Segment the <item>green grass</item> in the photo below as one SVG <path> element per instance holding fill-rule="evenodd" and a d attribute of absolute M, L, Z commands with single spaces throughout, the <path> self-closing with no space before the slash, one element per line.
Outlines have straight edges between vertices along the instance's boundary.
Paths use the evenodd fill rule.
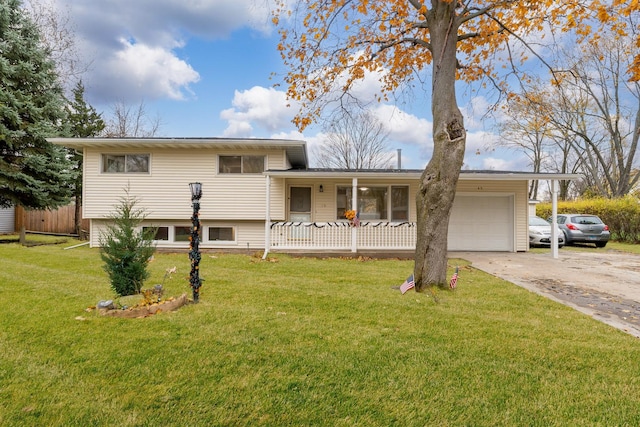
<path fill-rule="evenodd" d="M 640 245 L 635 244 L 625 243 L 611 241 L 607 243 L 606 249 L 637 254 L 640 254 Z"/>
<path fill-rule="evenodd" d="M 600 252 L 615 251 L 636 254 L 640 254 L 640 245 L 611 241 L 610 240 L 605 248 L 597 248 L 592 244 L 586 244 L 566 245 L 559 249 L 561 251 L 569 250 L 567 251 L 586 252 L 595 252 L 602 251 Z M 537 247 L 535 248 L 530 248 L 530 252 L 535 253 L 550 253 L 550 247 Z"/>
<path fill-rule="evenodd" d="M 201 276 L 205 278 L 200 304 L 142 319 L 105 318 L 84 309 L 112 296 L 97 250 L 86 247 L 63 250 L 77 242 L 71 240 L 63 245 L 24 247 L 12 243 L 0 246 L 0 425 L 88 426 L 237 425 L 425 426 L 470 425 L 481 426 L 640 425 L 640 342 L 635 338 L 552 301 L 471 268 L 458 259 L 449 264 L 462 266 L 457 291 L 438 291 L 439 304 L 429 294 L 401 293 L 390 288 L 401 283 L 413 269 L 410 261 L 294 258 L 276 254 L 271 263 L 246 255 L 203 254 Z M 152 277 L 148 287 L 161 282 L 166 269 L 177 265 L 178 273 L 165 283 L 168 295 L 188 293 L 188 254 L 157 254 L 150 266 Z"/>

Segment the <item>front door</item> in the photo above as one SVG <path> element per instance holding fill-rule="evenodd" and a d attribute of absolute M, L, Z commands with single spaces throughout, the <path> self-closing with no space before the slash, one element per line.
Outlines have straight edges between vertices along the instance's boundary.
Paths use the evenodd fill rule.
<path fill-rule="evenodd" d="M 311 187 L 290 187 L 289 204 L 289 220 L 293 222 L 311 222 Z M 291 237 L 299 239 L 308 238 L 310 237 L 310 227 L 302 226 L 292 228 Z"/>

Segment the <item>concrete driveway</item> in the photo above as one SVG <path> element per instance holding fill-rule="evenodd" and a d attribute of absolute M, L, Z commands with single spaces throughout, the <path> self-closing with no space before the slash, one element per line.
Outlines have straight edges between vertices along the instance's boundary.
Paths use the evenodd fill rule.
<path fill-rule="evenodd" d="M 519 253 L 453 252 L 449 253 L 449 258 L 460 258 L 470 261 L 473 267 L 508 281 L 556 301 L 572 307 L 596 319 L 640 338 L 640 255 L 628 254 L 610 250 L 596 248 L 583 251 L 560 249 L 558 259 L 554 259 L 550 253 Z"/>

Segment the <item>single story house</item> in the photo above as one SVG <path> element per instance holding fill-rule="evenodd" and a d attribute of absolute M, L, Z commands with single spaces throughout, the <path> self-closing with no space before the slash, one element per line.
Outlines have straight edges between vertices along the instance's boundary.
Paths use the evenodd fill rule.
<path fill-rule="evenodd" d="M 339 252 L 410 251 L 415 249 L 416 235 L 415 196 L 422 171 L 401 169 L 375 170 L 314 169 L 309 167 L 306 143 L 302 141 L 274 139 L 184 138 L 51 138 L 52 143 L 83 151 L 83 218 L 90 220 L 90 246 L 96 247 L 108 221 L 128 187 L 130 195 L 136 197 L 147 216 L 143 226 L 157 227 L 156 239 L 158 248 L 188 248 L 192 210 L 189 183 L 202 182 L 200 219 L 202 232 L 200 248 L 274 251 L 334 251 Z M 449 226 L 448 248 L 454 251 L 500 251 L 515 252 L 528 250 L 529 181 L 534 179 L 551 180 L 575 179 L 576 175 L 464 170 L 460 176 Z M 346 210 L 357 210 L 359 218 L 359 226 L 354 226 L 344 217 Z"/>

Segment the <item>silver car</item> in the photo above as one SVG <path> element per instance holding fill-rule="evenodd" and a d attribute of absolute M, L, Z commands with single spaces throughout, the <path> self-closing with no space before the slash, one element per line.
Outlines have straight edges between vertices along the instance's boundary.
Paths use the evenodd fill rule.
<path fill-rule="evenodd" d="M 535 216 L 529 216 L 529 243 L 530 247 L 539 246 L 551 246 L 551 224 L 542 218 Z M 558 247 L 564 246 L 565 241 L 563 232 L 558 227 Z"/>
<path fill-rule="evenodd" d="M 600 248 L 605 247 L 610 237 L 610 233 L 609 228 L 598 216 L 585 214 L 557 214 L 558 227 L 564 232 L 565 242 L 568 245 L 575 243 L 594 243 L 596 247 Z"/>

